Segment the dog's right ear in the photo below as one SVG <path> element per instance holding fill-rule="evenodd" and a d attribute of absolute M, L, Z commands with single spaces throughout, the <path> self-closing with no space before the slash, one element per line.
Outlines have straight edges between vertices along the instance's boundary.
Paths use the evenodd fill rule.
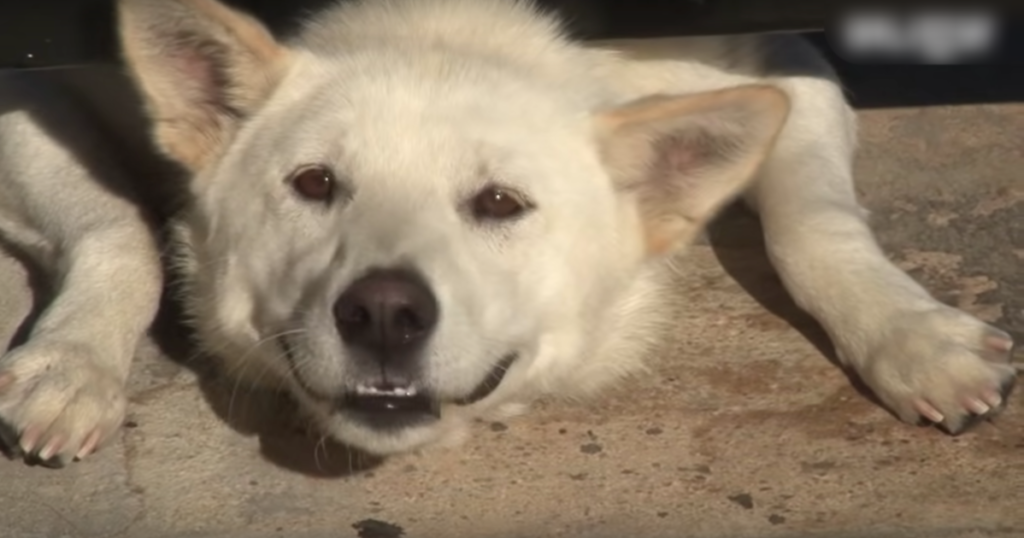
<path fill-rule="evenodd" d="M 122 49 L 130 72 L 142 93 L 155 131 L 154 136 L 160 149 L 193 172 L 205 167 L 230 141 L 240 121 L 257 110 L 280 81 L 289 63 L 289 51 L 255 18 L 226 6 L 215 0 L 118 0 L 118 14 Z"/>
<path fill-rule="evenodd" d="M 653 255 L 669 255 L 687 245 L 720 209 L 739 194 L 752 180 L 756 171 L 773 147 L 777 136 L 787 120 L 790 104 L 787 95 L 777 88 L 763 85 L 747 85 L 723 90 L 678 96 L 652 96 L 598 114 L 596 122 L 604 162 L 620 192 L 632 197 L 637 204 L 649 253 Z"/>

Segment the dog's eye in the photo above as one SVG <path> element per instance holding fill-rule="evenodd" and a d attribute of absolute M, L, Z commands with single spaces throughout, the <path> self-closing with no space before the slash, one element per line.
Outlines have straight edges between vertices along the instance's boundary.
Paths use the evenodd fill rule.
<path fill-rule="evenodd" d="M 313 201 L 328 202 L 333 198 L 336 187 L 336 180 L 332 171 L 326 167 L 315 166 L 301 169 L 294 173 L 290 179 L 291 185 L 295 192 L 305 199 Z"/>
<path fill-rule="evenodd" d="M 507 220 L 520 216 L 532 207 L 523 195 L 512 190 L 495 186 L 485 188 L 472 199 L 472 209 L 474 217 L 479 220 Z"/>

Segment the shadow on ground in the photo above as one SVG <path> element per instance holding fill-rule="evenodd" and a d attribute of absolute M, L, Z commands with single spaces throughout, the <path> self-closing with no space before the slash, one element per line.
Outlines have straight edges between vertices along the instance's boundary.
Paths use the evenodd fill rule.
<path fill-rule="evenodd" d="M 217 368 L 215 361 L 202 355 L 193 344 L 195 340 L 190 329 L 182 323 L 183 317 L 180 303 L 173 299 L 174 295 L 173 286 L 165 292 L 160 311 L 151 333 L 154 342 L 169 359 L 193 372 L 198 380 L 198 385 L 208 405 L 223 422 L 242 435 L 258 437 L 260 455 L 270 463 L 303 475 L 321 478 L 343 478 L 371 470 L 382 463 L 381 459 L 336 442 L 318 432 L 302 419 L 295 402 L 285 393 L 262 388 L 251 388 L 232 380 Z"/>
<path fill-rule="evenodd" d="M 766 310 L 784 320 L 818 350 L 820 354 L 834 366 L 840 369 L 860 395 L 880 407 L 886 408 L 881 402 L 854 372 L 846 368 L 840 363 L 830 338 L 824 328 L 809 314 L 797 305 L 787 291 L 770 262 L 763 239 L 763 230 L 757 216 L 741 204 L 733 204 L 708 226 L 707 233 L 708 240 L 714 254 L 726 273 L 735 280 L 737 284 Z"/>

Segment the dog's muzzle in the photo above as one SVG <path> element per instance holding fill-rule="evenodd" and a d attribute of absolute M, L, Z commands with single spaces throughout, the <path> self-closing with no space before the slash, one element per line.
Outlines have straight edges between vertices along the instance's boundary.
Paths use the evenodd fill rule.
<path fill-rule="evenodd" d="M 342 292 L 333 305 L 333 315 L 336 329 L 351 365 L 350 382 L 338 395 L 319 395 L 294 367 L 295 378 L 307 393 L 330 404 L 334 410 L 368 427 L 379 430 L 392 430 L 424 425 L 440 419 L 442 404 L 469 405 L 480 401 L 494 392 L 518 356 L 514 353 L 507 354 L 470 393 L 459 398 L 441 397 L 422 382 L 424 367 L 424 350 L 440 321 L 440 306 L 427 281 L 418 272 L 405 268 L 377 268 L 369 271 L 354 281 Z M 299 362 L 294 355 L 294 347 L 285 339 L 286 354 L 294 366 Z"/>

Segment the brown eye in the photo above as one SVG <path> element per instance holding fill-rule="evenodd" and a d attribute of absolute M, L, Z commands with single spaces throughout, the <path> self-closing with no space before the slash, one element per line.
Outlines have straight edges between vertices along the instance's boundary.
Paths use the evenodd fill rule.
<path fill-rule="evenodd" d="M 509 189 L 493 186 L 485 189 L 475 196 L 472 202 L 472 210 L 475 218 L 482 220 L 506 220 L 520 216 L 531 207 L 522 195 Z"/>
<path fill-rule="evenodd" d="M 333 172 L 324 167 L 317 166 L 302 169 L 295 173 L 291 179 L 291 184 L 296 193 L 308 200 L 325 202 L 330 201 L 334 196 L 335 186 L 336 181 Z"/>

